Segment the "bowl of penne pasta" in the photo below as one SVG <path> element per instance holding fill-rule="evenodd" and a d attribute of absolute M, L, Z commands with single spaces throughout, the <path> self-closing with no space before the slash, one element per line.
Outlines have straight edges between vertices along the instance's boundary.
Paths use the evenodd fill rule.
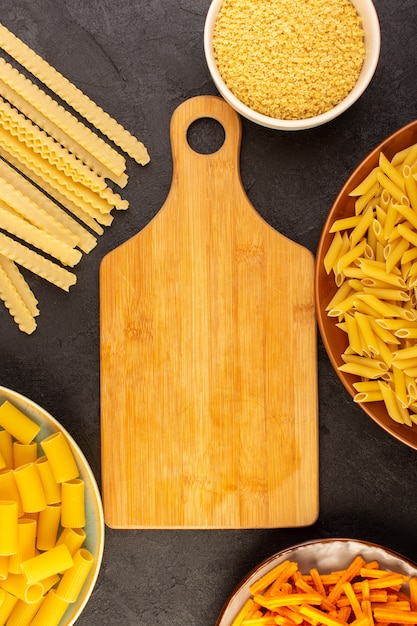
<path fill-rule="evenodd" d="M 330 360 L 346 390 L 368 415 L 387 432 L 410 447 L 417 449 L 417 182 L 417 121 L 413 121 L 392 134 L 371 151 L 350 176 L 337 196 L 325 222 L 317 250 L 315 278 L 316 310 L 321 337 Z"/>
<path fill-rule="evenodd" d="M 302 543 L 283 550 L 265 560 L 252 570 L 234 590 L 224 606 L 215 626 L 243 626 L 251 624 L 284 624 L 320 623 L 329 626 L 340 626 L 352 623 L 367 616 L 372 617 L 368 623 L 402 623 L 405 614 L 407 622 L 417 616 L 415 610 L 417 595 L 417 565 L 401 555 L 371 542 L 346 538 L 335 538 Z"/>
<path fill-rule="evenodd" d="M 4 387 L 0 387 L 0 593 L 4 599 L 0 606 L 0 622 L 5 623 L 30 623 L 34 626 L 70 626 L 76 622 L 88 601 L 95 585 L 101 565 L 104 547 L 104 518 L 99 490 L 91 469 L 81 450 L 68 432 L 45 410 L 20 394 Z"/>
<path fill-rule="evenodd" d="M 325 3 L 318 0 L 306 3 L 299 0 L 285 0 L 280 2 L 262 1 L 254 3 L 249 0 L 212 0 L 205 23 L 204 36 L 205 57 L 213 82 L 222 96 L 240 115 L 261 126 L 281 130 L 294 131 L 312 128 L 327 123 L 342 114 L 360 98 L 373 78 L 379 60 L 380 48 L 380 30 L 378 16 L 372 0 L 329 0 Z"/>

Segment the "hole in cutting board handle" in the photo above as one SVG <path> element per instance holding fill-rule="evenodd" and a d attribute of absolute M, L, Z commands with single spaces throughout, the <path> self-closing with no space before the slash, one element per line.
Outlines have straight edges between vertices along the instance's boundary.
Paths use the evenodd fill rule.
<path fill-rule="evenodd" d="M 209 117 L 202 117 L 192 122 L 188 128 L 187 133 L 187 141 L 192 150 L 200 154 L 206 155 L 215 153 L 221 148 L 225 140 L 225 131 L 221 123 L 214 119 Z"/>

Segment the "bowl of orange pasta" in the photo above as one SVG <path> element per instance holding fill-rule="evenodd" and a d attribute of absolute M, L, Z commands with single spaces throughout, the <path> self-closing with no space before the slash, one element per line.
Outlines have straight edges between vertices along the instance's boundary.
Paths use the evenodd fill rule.
<path fill-rule="evenodd" d="M 287 548 L 263 561 L 250 572 L 235 589 L 223 607 L 215 626 L 266 626 L 279 624 L 283 626 L 291 624 L 312 625 L 319 623 L 329 626 L 345 626 L 349 624 L 392 623 L 410 623 L 417 618 L 417 564 L 391 550 L 370 542 L 346 538 L 309 541 Z"/>
<path fill-rule="evenodd" d="M 417 121 L 413 121 L 382 141 L 360 164 L 351 175 L 339 193 L 327 217 L 317 250 L 315 279 L 316 309 L 321 337 L 330 360 L 347 391 L 369 416 L 387 432 L 410 447 L 417 449 L 417 161 Z"/>
<path fill-rule="evenodd" d="M 14 391 L 0 386 L 0 623 L 16 624 L 29 623 L 34 626 L 69 626 L 75 623 L 90 598 L 99 573 L 104 549 L 104 518 L 99 490 L 91 469 L 81 450 L 67 431 L 47 412 L 35 403 Z"/>

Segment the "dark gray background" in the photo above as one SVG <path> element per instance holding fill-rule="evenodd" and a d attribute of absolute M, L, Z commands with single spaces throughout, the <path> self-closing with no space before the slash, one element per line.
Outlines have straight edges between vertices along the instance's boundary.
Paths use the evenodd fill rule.
<path fill-rule="evenodd" d="M 27 395 L 54 415 L 72 434 L 87 457 L 100 484 L 99 321 L 98 269 L 102 256 L 140 230 L 156 214 L 166 198 L 171 183 L 170 116 L 178 104 L 193 95 L 217 93 L 206 67 L 203 50 L 203 27 L 210 0 L 1 0 L 1 21 L 147 144 L 152 160 L 145 169 L 128 161 L 130 179 L 124 195 L 132 203 L 128 211 L 119 213 L 94 250 L 77 267 L 78 284 L 68 294 L 39 279 L 29 277 L 42 309 L 36 332 L 29 337 L 19 332 L 4 307 L 0 307 L 0 384 Z M 370 540 L 400 552 L 417 561 L 416 523 L 417 519 L 417 453 L 391 438 L 354 405 L 333 371 L 319 338 L 318 342 L 320 417 L 320 515 L 317 523 L 309 528 L 235 531 L 116 531 L 107 529 L 103 564 L 96 588 L 78 624 L 82 626 L 104 625 L 175 626 L 212 626 L 229 593 L 248 570 L 273 553 L 296 542 L 316 538 L 342 536 Z M 340 187 L 357 164 L 382 139 L 415 118 L 417 106 L 417 8 L 415 0 L 375 0 L 382 33 L 381 60 L 372 83 L 358 103 L 332 123 L 316 129 L 292 133 L 264 129 L 244 120 L 240 170 L 246 192 L 259 213 L 278 231 L 315 252 L 326 216 Z"/>

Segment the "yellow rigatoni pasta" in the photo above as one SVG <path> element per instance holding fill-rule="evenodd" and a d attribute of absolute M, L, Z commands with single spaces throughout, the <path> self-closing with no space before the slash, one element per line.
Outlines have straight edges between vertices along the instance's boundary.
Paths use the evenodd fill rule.
<path fill-rule="evenodd" d="M 5 468 L 9 469 L 13 468 L 13 442 L 11 434 L 7 430 L 3 429 L 4 430 L 0 430 L 0 452 L 5 462 Z"/>
<path fill-rule="evenodd" d="M 9 564 L 11 557 L 8 555 L 0 555 L 0 580 L 5 580 L 7 577 L 10 571 Z"/>
<path fill-rule="evenodd" d="M 13 622 L 9 621 L 8 620 L 12 612 L 19 601 L 17 597 L 2 589 L 3 593 L 3 600 L 0 604 L 0 624 L 4 624 L 8 623 L 9 626 L 13 626 Z"/>
<path fill-rule="evenodd" d="M 75 601 L 79 595 L 94 562 L 94 557 L 88 550 L 80 549 L 73 556 L 74 565 L 65 572 L 56 590 L 57 595 L 62 599 L 70 603 L 75 602 Z"/>
<path fill-rule="evenodd" d="M 65 436 L 62 432 L 57 432 L 41 441 L 41 446 L 45 454 L 48 459 L 54 476 L 57 483 L 62 483 L 73 479 L 79 477 L 79 471 L 69 444 Z"/>
<path fill-rule="evenodd" d="M 35 520 L 23 517 L 25 518 L 19 518 L 17 530 L 17 551 L 9 557 L 9 572 L 15 574 L 21 574 L 20 566 L 23 561 L 35 556 L 37 524 Z"/>
<path fill-rule="evenodd" d="M 19 492 L 14 476 L 14 471 L 11 469 L 6 469 L 0 472 L 0 499 L 4 500 L 8 500 L 15 501 L 18 507 L 18 517 L 21 517 L 23 514 L 23 510 L 22 506 Z"/>
<path fill-rule="evenodd" d="M 38 457 L 35 462 L 35 466 L 40 476 L 45 496 L 46 504 L 58 504 L 61 500 L 61 485 L 56 482 L 50 463 L 47 457 L 45 456 Z"/>
<path fill-rule="evenodd" d="M 31 626 L 45 626 L 46 624 L 49 626 L 58 626 L 68 607 L 69 603 L 59 597 L 55 590 L 51 589 L 42 602 L 39 609 L 31 623 Z"/>
<path fill-rule="evenodd" d="M 63 528 L 56 545 L 59 545 L 63 543 L 66 545 L 69 551 L 72 556 L 82 547 L 85 541 L 86 537 L 86 531 L 82 528 Z"/>
<path fill-rule="evenodd" d="M 21 443 L 27 444 L 31 442 L 40 431 L 40 426 L 35 422 L 29 418 L 6 399 L 0 407 L 0 426 L 6 430 Z"/>
<path fill-rule="evenodd" d="M 18 489 L 24 513 L 33 513 L 41 511 L 46 507 L 46 500 L 41 480 L 34 463 L 29 463 L 14 470 L 14 476 Z"/>
<path fill-rule="evenodd" d="M 38 581 L 28 582 L 23 574 L 14 574 L 10 573 L 6 580 L 0 582 L 0 587 L 20 599 L 29 604 L 36 603 L 42 598 L 43 592 L 43 587 Z"/>
<path fill-rule="evenodd" d="M 62 431 L 57 432 L 65 438 L 67 448 L 59 437 L 50 436 L 44 439 L 37 433 L 36 439 L 27 444 L 20 443 L 7 430 L 0 430 L 3 450 L 13 466 L 13 448 L 18 467 L 0 470 L 0 626 L 31 626 L 35 623 L 49 626 L 54 623 L 59 624 L 69 604 L 75 603 L 94 564 L 94 556 L 84 545 L 87 536 L 84 528 L 86 521 L 84 482 L 79 476 L 79 470 L 69 442 Z M 45 446 L 53 459 L 55 455 L 65 457 L 56 465 L 55 470 L 61 477 L 77 473 L 76 477 L 57 484 L 47 453 L 28 463 L 20 464 L 18 459 L 26 458 L 26 452 L 40 451 L 42 442 L 46 442 Z M 79 525 L 80 527 L 65 527 L 65 523 Z M 46 504 L 46 493 L 52 502 Z"/>
<path fill-rule="evenodd" d="M 26 464 L 35 462 L 37 458 L 37 443 L 33 442 L 25 444 L 15 441 L 13 443 L 13 467 L 16 468 Z"/>
<path fill-rule="evenodd" d="M 21 570 L 28 584 L 38 582 L 50 576 L 62 573 L 73 566 L 73 559 L 66 545 L 61 544 L 43 552 L 32 558 L 25 561 L 21 564 Z"/>
<path fill-rule="evenodd" d="M 0 500 L 0 556 L 9 556 L 17 552 L 18 542 L 18 506 L 16 502 L 11 500 Z"/>
<path fill-rule="evenodd" d="M 58 532 L 61 520 L 61 504 L 52 504 L 46 506 L 39 514 L 37 529 L 37 534 L 36 547 L 42 551 L 49 550 L 55 546 Z"/>
<path fill-rule="evenodd" d="M 84 499 L 85 495 L 85 487 L 83 479 L 76 478 L 62 483 L 62 502 L 61 525 L 65 528 L 80 528 L 84 527 L 86 522 L 85 513 L 85 503 Z"/>
<path fill-rule="evenodd" d="M 43 596 L 37 602 L 28 603 L 23 600 L 16 597 L 16 602 L 11 611 L 9 615 L 10 615 L 7 621 L 7 626 L 30 626 L 34 617 L 38 611 L 43 600 Z"/>

